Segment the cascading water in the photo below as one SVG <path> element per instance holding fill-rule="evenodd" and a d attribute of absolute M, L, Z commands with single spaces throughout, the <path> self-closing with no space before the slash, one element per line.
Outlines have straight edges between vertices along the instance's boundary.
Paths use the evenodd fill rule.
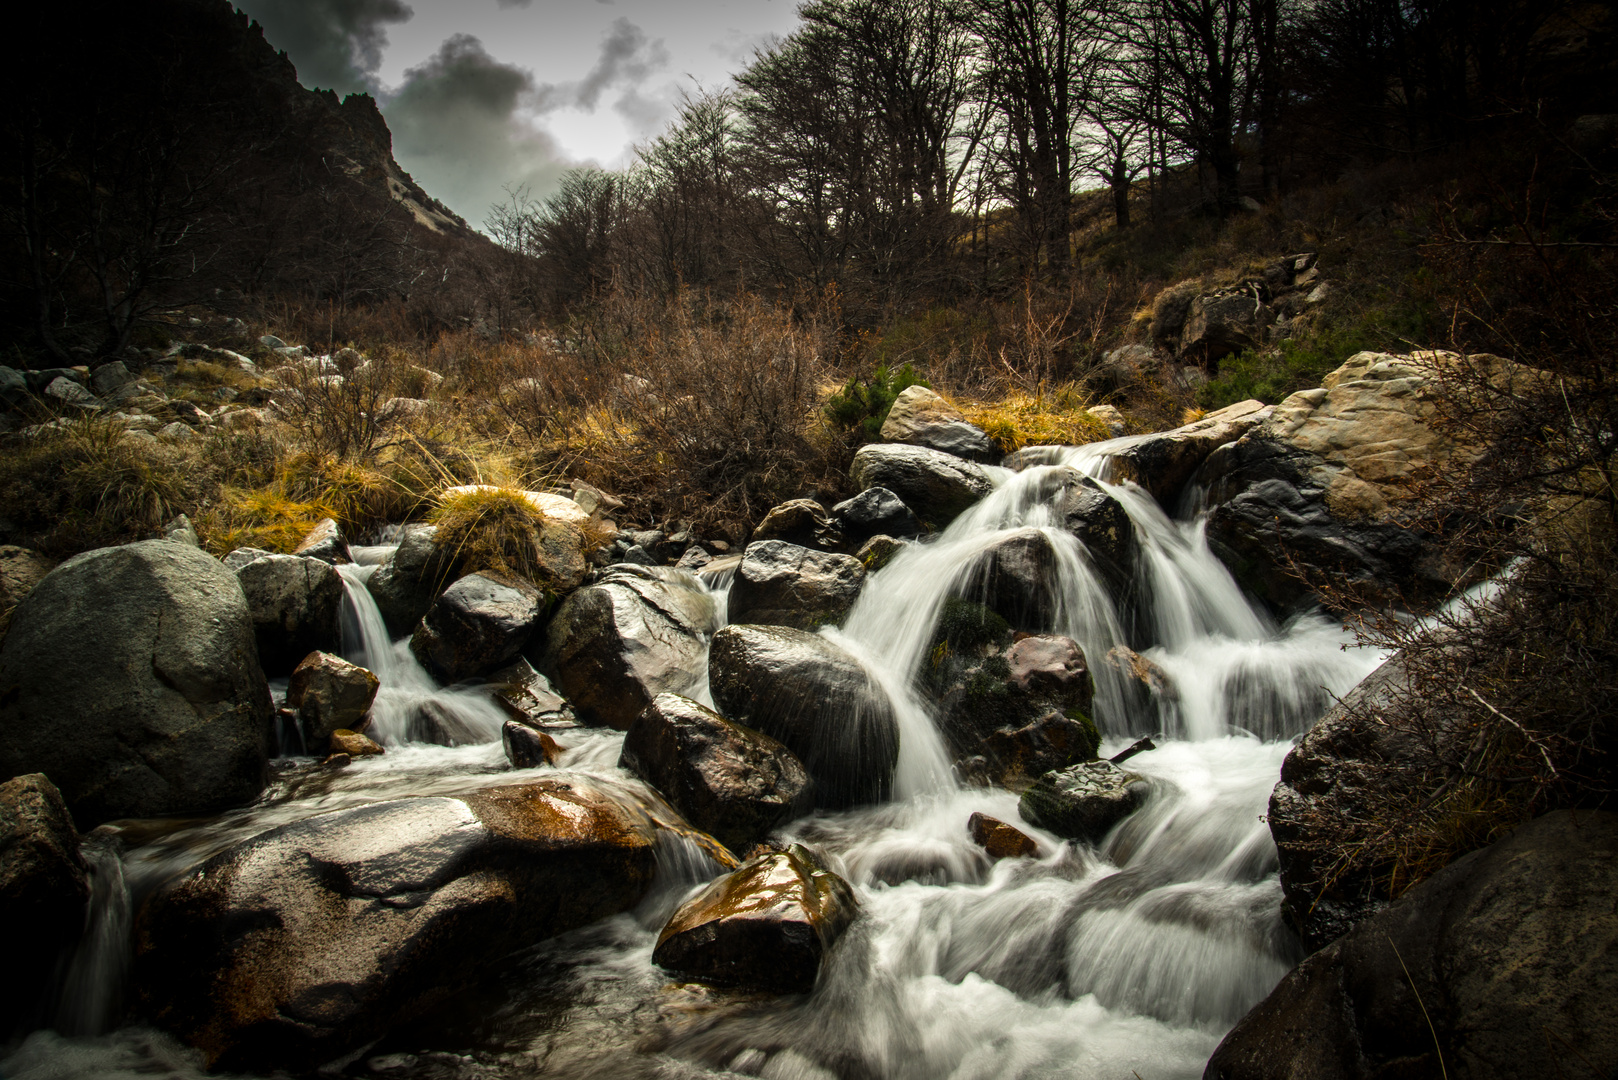
<path fill-rule="evenodd" d="M 932 541 L 908 547 L 871 578 L 843 628 L 825 632 L 858 657 L 893 699 L 902 734 L 894 803 L 795 821 L 780 838 L 814 843 L 857 888 L 862 913 L 832 953 L 812 996 L 768 1001 L 674 986 L 649 962 L 657 928 L 677 898 L 716 870 L 690 842 L 671 835 L 659 856 L 662 883 L 641 909 L 544 943 L 515 959 L 460 1006 L 388 1036 L 345 1070 L 351 1076 L 751 1076 L 776 1078 L 1194 1077 L 1227 1028 L 1270 989 L 1298 957 L 1280 922 L 1274 848 L 1261 816 L 1290 741 L 1382 659 L 1318 615 L 1279 625 L 1249 603 L 1207 546 L 1196 513 L 1172 520 L 1141 488 L 1108 479 L 1108 460 L 1127 440 L 1092 446 L 1050 451 L 1044 464 L 1016 473 L 991 469 L 998 488 Z M 964 828 L 973 811 L 1019 822 L 1014 793 L 956 785 L 945 745 L 914 682 L 947 597 L 964 594 L 985 551 L 1018 529 L 1040 529 L 1055 551 L 1054 630 L 1081 644 L 1096 680 L 1096 718 L 1110 753 L 1138 734 L 1156 733 L 1159 747 L 1128 764 L 1151 783 L 1150 799 L 1096 848 L 1069 845 L 1033 828 L 1042 856 L 991 863 Z M 382 679 L 372 731 L 389 753 L 343 771 L 286 770 L 258 805 L 132 849 L 122 865 L 132 891 L 255 832 L 327 809 L 398 795 L 455 793 L 512 779 L 497 744 L 501 714 L 477 688 L 438 688 L 402 642 L 391 642 L 364 584 L 387 549 L 361 549 L 345 569 L 344 653 Z M 97 1040 L 34 1035 L 0 1067 L 11 1078 L 186 1070 L 186 1053 L 155 1033 L 127 1027 Z M 1139 579 L 1124 613 L 1081 542 L 1062 528 L 1051 499 L 1068 467 L 1096 479 L 1128 512 L 1138 544 Z M 566 735 L 561 766 L 657 800 L 616 765 L 621 734 L 584 728 Z M 1164 672 L 1174 691 L 1145 696 L 1102 657 L 1128 643 Z M 462 732 L 456 748 L 419 744 L 423 715 Z M 708 583 L 723 613 L 726 580 Z"/>

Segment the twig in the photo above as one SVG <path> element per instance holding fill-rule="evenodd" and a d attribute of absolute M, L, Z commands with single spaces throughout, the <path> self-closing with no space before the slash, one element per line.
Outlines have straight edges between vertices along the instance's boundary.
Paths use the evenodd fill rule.
<path fill-rule="evenodd" d="M 1384 935 L 1398 960 L 1427 1023 L 1435 1045 L 1435 1051 L 1438 1057 L 1442 1077 L 1447 1080 L 1447 1069 L 1444 1062 L 1441 1046 L 1435 1028 L 1425 1007 L 1424 1003 L 1411 975 L 1390 935 Z"/>

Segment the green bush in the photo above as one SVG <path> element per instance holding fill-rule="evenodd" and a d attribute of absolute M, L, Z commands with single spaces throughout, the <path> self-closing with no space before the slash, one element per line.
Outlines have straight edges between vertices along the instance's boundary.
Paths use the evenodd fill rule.
<path fill-rule="evenodd" d="M 866 440 L 876 440 L 896 397 L 904 390 L 912 386 L 931 387 L 910 364 L 906 363 L 895 371 L 880 363 L 868 378 L 851 377 L 841 390 L 831 396 L 823 409 L 830 420 L 847 429 L 859 429 Z"/>

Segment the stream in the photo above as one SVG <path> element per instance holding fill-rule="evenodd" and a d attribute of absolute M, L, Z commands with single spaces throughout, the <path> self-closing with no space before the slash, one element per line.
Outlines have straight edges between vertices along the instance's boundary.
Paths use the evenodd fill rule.
<path fill-rule="evenodd" d="M 681 899 L 721 870 L 692 845 L 674 838 L 659 853 L 658 885 L 638 909 L 546 941 L 507 960 L 472 991 L 329 1068 L 348 1076 L 470 1080 L 529 1076 L 906 1080 L 1062 1077 L 1195 1078 L 1222 1035 L 1302 957 L 1280 920 L 1275 851 L 1262 815 L 1291 741 L 1382 660 L 1333 620 L 1305 615 L 1280 626 L 1247 599 L 1207 546 L 1195 496 L 1172 518 L 1140 487 L 1108 480 L 1109 456 L 1130 440 L 1052 451 L 1046 464 L 1017 473 L 991 468 L 997 489 L 931 541 L 908 546 L 872 577 L 841 629 L 824 631 L 861 660 L 893 700 L 902 735 L 893 803 L 802 818 L 777 834 L 817 846 L 857 890 L 861 913 L 831 953 L 812 995 L 776 997 L 673 983 L 650 962 L 657 931 Z M 454 794 L 556 772 L 509 769 L 499 741 L 503 714 L 478 686 L 438 687 L 401 642 L 391 642 L 364 585 L 390 547 L 357 547 L 345 579 L 344 654 L 381 678 L 369 732 L 388 752 L 327 770 L 285 740 L 268 789 L 254 805 L 207 820 L 122 823 L 97 830 L 87 842 L 95 892 L 87 935 L 67 975 L 53 1026 L 10 1048 L 0 1070 L 7 1080 L 204 1075 L 194 1054 L 167 1036 L 124 1020 L 133 905 L 170 876 L 251 835 L 328 810 L 405 795 Z M 1151 733 L 1159 748 L 1128 763 L 1152 785 L 1146 805 L 1092 849 L 1022 824 L 1012 792 L 958 785 L 928 707 L 913 683 L 944 602 L 997 537 L 1027 526 L 1044 530 L 1058 553 L 1057 633 L 1074 638 L 1090 660 L 1104 757 Z M 1081 543 L 1061 527 L 1048 497 L 1062 466 L 1094 476 L 1128 511 L 1141 549 L 1131 611 L 1119 612 Z M 622 733 L 586 727 L 557 734 L 566 750 L 557 768 L 588 774 L 645 802 L 658 797 L 617 764 Z M 973 811 L 1015 823 L 1040 843 L 1040 857 L 991 862 L 965 831 Z M 1126 643 L 1164 670 L 1178 692 L 1146 698 L 1099 658 Z M 450 748 L 418 741 L 427 720 L 461 744 Z M 705 584 L 722 613 L 728 581 Z"/>

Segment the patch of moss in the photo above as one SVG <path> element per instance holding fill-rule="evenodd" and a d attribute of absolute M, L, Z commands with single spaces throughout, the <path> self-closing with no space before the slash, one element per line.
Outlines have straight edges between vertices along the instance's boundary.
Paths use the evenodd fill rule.
<path fill-rule="evenodd" d="M 1078 708 L 1070 708 L 1063 711 L 1066 717 L 1079 723 L 1084 729 L 1086 746 L 1077 760 L 1095 760 L 1098 755 L 1101 739 L 1098 727 L 1091 717 Z"/>

